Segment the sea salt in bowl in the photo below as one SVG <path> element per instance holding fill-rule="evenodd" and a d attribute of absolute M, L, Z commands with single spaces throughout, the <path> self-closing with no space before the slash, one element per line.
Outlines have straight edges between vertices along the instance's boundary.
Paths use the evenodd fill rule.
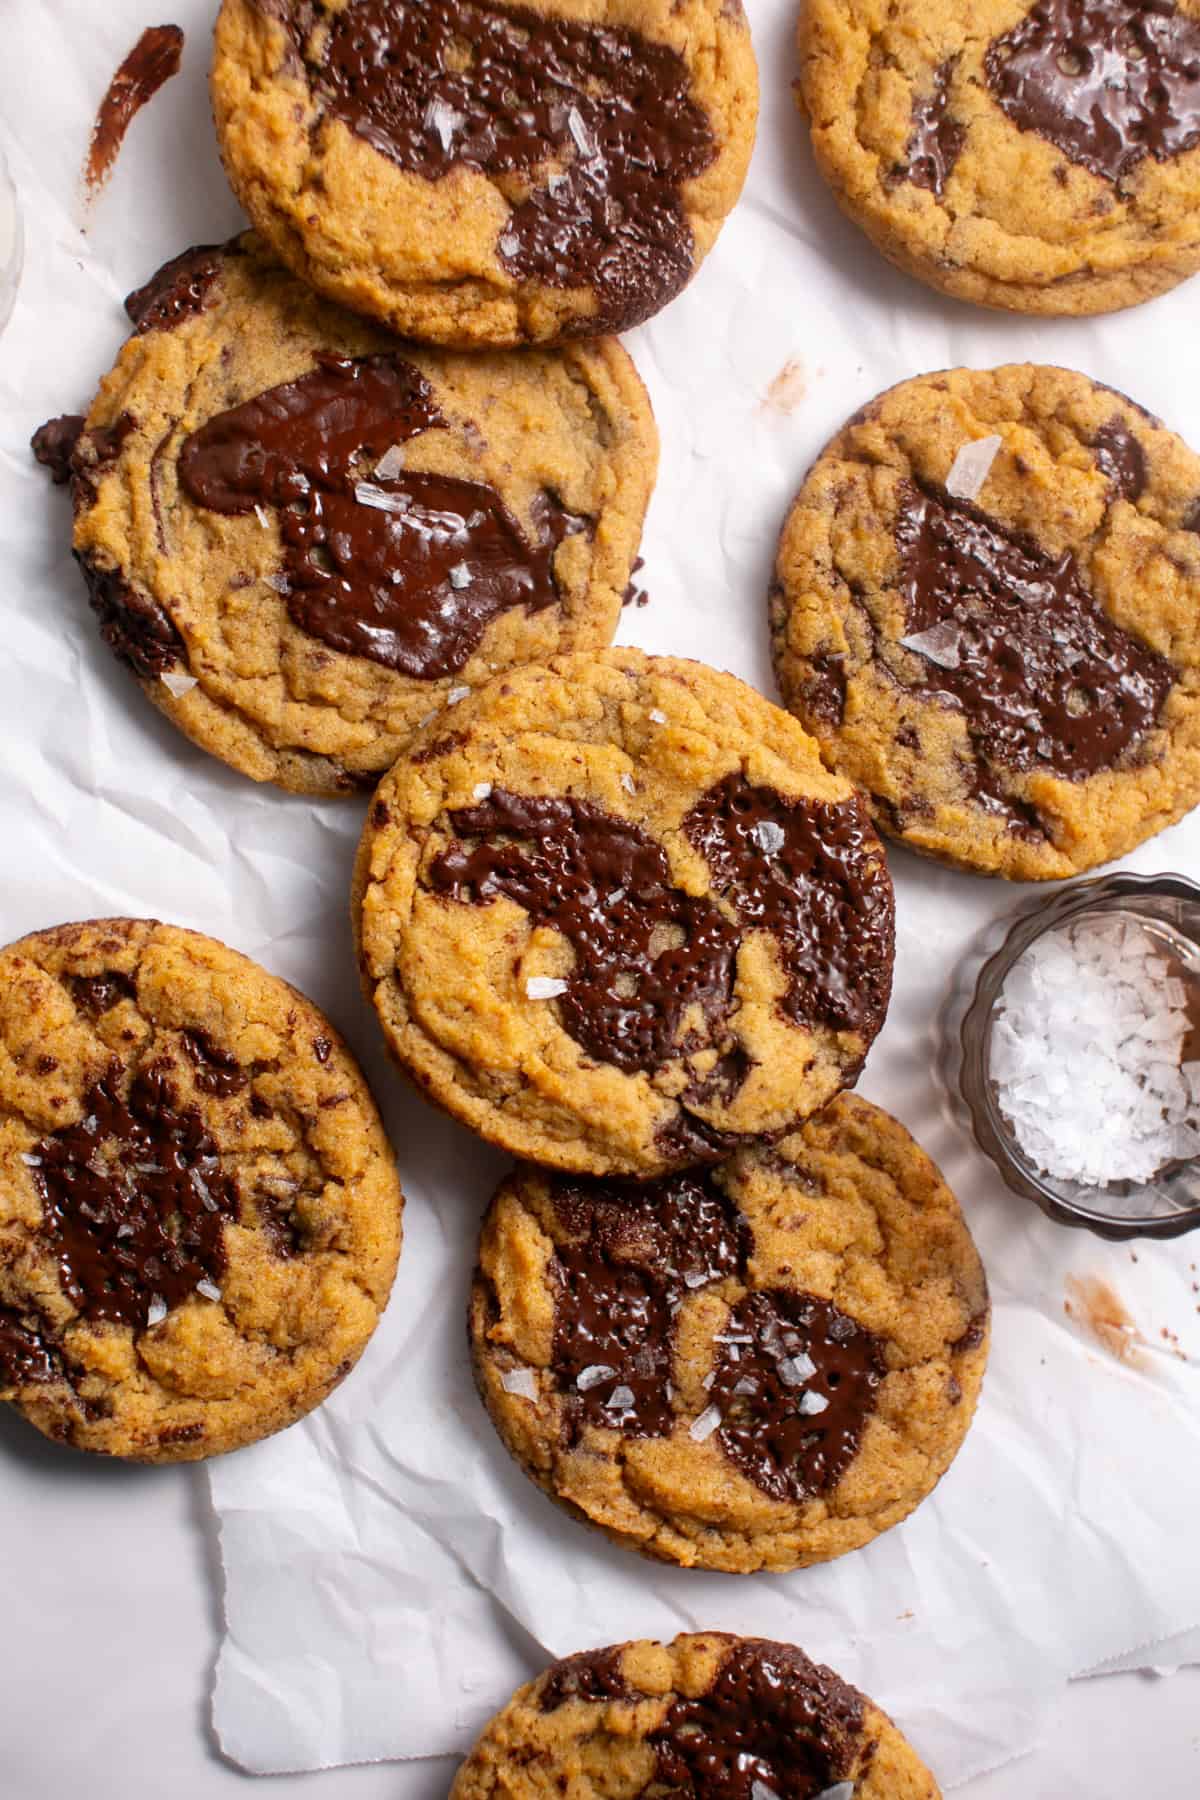
<path fill-rule="evenodd" d="M 0 333 L 5 328 L 14 305 L 23 262 L 23 227 L 15 189 L 2 150 L 0 150 Z"/>
<path fill-rule="evenodd" d="M 1033 900 L 997 929 L 965 964 L 947 1015 L 947 1072 L 965 1104 L 974 1136 L 1013 1191 L 1037 1203 L 1052 1219 L 1114 1239 L 1173 1236 L 1200 1227 L 1200 888 L 1181 876 L 1117 874 L 1072 884 L 1047 901 Z"/>

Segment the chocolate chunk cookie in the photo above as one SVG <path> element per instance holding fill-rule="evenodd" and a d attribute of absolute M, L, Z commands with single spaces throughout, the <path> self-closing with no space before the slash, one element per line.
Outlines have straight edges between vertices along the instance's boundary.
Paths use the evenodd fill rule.
<path fill-rule="evenodd" d="M 363 1076 L 335 1030 L 303 996 L 241 955 L 206 937 L 152 921 L 117 919 L 62 926 L 26 937 L 0 953 L 0 1393 L 46 1435 L 98 1453 L 149 1462 L 191 1460 L 229 1451 L 287 1426 L 317 1405 L 355 1365 L 387 1300 L 399 1253 L 402 1198 L 389 1145 Z"/>
<path fill-rule="evenodd" d="M 639 1800 L 643 1795 L 678 1794 L 697 1800 L 940 1800 L 936 1782 L 896 1727 L 868 1698 L 791 1645 L 715 1633 L 678 1636 L 669 1646 L 646 1640 L 578 1654 L 556 1663 L 516 1694 L 487 1727 L 454 1780 L 450 1800 L 534 1799 L 549 1792 L 570 1792 L 574 1800 Z"/>
<path fill-rule="evenodd" d="M 823 769 L 815 743 L 788 717 L 737 680 L 694 663 L 624 651 L 563 658 L 499 678 L 432 724 L 380 785 L 361 845 L 353 900 L 363 980 L 395 1058 L 430 1096 L 488 1140 L 537 1162 L 584 1173 L 647 1176 L 725 1156 L 744 1136 L 785 1131 L 854 1079 L 887 1010 L 894 947 L 891 880 L 864 806 L 845 780 Z"/>
<path fill-rule="evenodd" d="M 896 0 L 884 10 L 869 0 L 806 0 L 800 27 L 802 107 L 808 114 L 817 162 L 840 204 L 892 262 L 943 292 L 990 307 L 1043 314 L 1089 314 L 1127 307 L 1160 294 L 1200 268 L 1200 0 L 909 0 Z"/>
<path fill-rule="evenodd" d="M 656 468 L 657 440 L 646 394 L 625 352 L 611 339 L 552 352 L 454 354 L 405 345 L 311 294 L 252 238 L 177 258 L 126 303 L 136 328 L 84 420 L 62 419 L 36 435 L 34 450 L 74 490 L 76 550 L 105 639 L 154 702 L 195 742 L 249 776 L 308 794 L 337 794 L 372 785 L 425 719 L 456 691 L 512 664 L 608 643 L 615 630 Z"/>
<path fill-rule="evenodd" d="M 683 288 L 713 243 L 742 186 L 753 142 L 757 107 L 756 68 L 741 0 L 599 0 L 585 8 L 549 0 L 225 0 L 217 25 L 211 99 L 229 180 L 254 222 L 290 267 L 324 294 L 417 339 L 458 347 L 514 347 L 625 329 L 653 315 Z"/>
<path fill-rule="evenodd" d="M 957 1203 L 936 1169 L 900 1124 L 866 1101 L 844 1094 L 776 1146 L 746 1145 L 722 1165 L 641 1184 L 552 1176 L 525 1164 L 500 1187 L 485 1220 L 470 1310 L 471 1341 L 479 1390 L 507 1447 L 533 1480 L 576 1517 L 599 1526 L 618 1542 L 663 1560 L 737 1572 L 807 1566 L 858 1548 L 908 1515 L 941 1478 L 962 1443 L 974 1411 L 986 1360 L 989 1310 L 984 1272 Z"/>
<path fill-rule="evenodd" d="M 826 760 L 867 792 L 878 825 L 914 849 L 970 869 L 1021 879 L 1064 878 L 1121 855 L 1179 818 L 1200 799 L 1200 458 L 1131 401 L 1075 372 L 1027 365 L 930 375 L 903 383 L 874 400 L 835 437 L 812 468 L 783 529 L 770 608 L 777 672 L 788 705 L 820 740 Z"/>

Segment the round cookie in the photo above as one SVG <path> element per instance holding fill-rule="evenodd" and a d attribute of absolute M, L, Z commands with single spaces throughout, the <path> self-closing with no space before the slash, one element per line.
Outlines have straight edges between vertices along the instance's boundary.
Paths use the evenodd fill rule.
<path fill-rule="evenodd" d="M 246 958 L 205 936 L 153 921 L 111 918 L 36 932 L 0 952 L 0 1393 L 45 1434 L 89 1451 L 146 1462 L 192 1460 L 235 1449 L 289 1425 L 323 1400 L 355 1365 L 386 1303 L 400 1250 L 402 1197 L 390 1148 L 363 1076 L 335 1029 L 302 995 Z"/>
<path fill-rule="evenodd" d="M 885 392 L 849 421 L 813 466 L 782 530 L 770 605 L 775 665 L 787 705 L 820 740 L 827 761 L 866 791 L 878 826 L 914 849 L 967 868 L 1018 879 L 1063 878 L 1119 856 L 1181 817 L 1200 797 L 1200 458 L 1131 401 L 1074 371 L 1026 365 L 925 375 Z"/>
<path fill-rule="evenodd" d="M 753 144 L 757 107 L 757 72 L 742 0 L 465 0 L 224 0 L 216 29 L 211 91 L 219 142 L 230 182 L 253 222 L 294 270 L 321 292 L 409 336 L 456 347 L 511 347 L 627 329 L 654 314 L 683 288 L 712 245 L 742 186 Z"/>
<path fill-rule="evenodd" d="M 989 307 L 1041 314 L 1092 314 L 1128 307 L 1160 294 L 1200 268 L 1200 0 L 896 0 L 885 9 L 871 0 L 805 0 L 800 26 L 800 102 L 808 117 L 817 163 L 839 203 L 890 261 L 942 292 Z"/>
<path fill-rule="evenodd" d="M 907 1740 L 872 1701 L 794 1646 L 719 1633 L 680 1635 L 669 1645 L 643 1640 L 563 1658 L 517 1692 L 488 1725 L 455 1778 L 449 1800 L 535 1800 L 549 1792 L 571 1793 L 572 1800 L 640 1800 L 641 1795 L 681 1794 L 699 1800 L 893 1800 L 939 1800 L 940 1789 Z"/>
<path fill-rule="evenodd" d="M 646 1184 L 574 1180 L 522 1166 L 501 1186 L 486 1216 L 470 1306 L 470 1332 L 477 1385 L 504 1443 L 533 1480 L 576 1517 L 600 1527 L 618 1542 L 665 1561 L 736 1572 L 809 1566 L 860 1547 L 908 1515 L 945 1473 L 970 1425 L 986 1363 L 989 1313 L 985 1275 L 956 1200 L 929 1159 L 897 1121 L 862 1099 L 845 1094 L 777 1146 L 745 1146 L 723 1165 Z"/>
<path fill-rule="evenodd" d="M 578 1172 L 646 1177 L 725 1156 L 746 1136 L 783 1132 L 855 1078 L 888 1005 L 893 949 L 893 893 L 881 847 L 850 784 L 823 769 L 815 743 L 785 714 L 733 677 L 685 661 L 620 650 L 510 672 L 438 719 L 381 783 L 360 846 L 353 903 L 363 982 L 394 1057 L 428 1095 L 486 1139 L 533 1161 Z"/>
<path fill-rule="evenodd" d="M 84 421 L 62 420 L 35 436 L 35 452 L 73 486 L 76 550 L 105 639 L 154 702 L 195 742 L 249 776 L 308 794 L 338 794 L 373 785 L 418 728 L 453 693 L 513 664 L 609 643 L 616 627 L 657 465 L 657 439 L 646 394 L 626 353 L 611 339 L 552 352 L 454 354 L 405 345 L 313 295 L 248 236 L 221 249 L 185 252 L 126 303 L 136 326 Z"/>

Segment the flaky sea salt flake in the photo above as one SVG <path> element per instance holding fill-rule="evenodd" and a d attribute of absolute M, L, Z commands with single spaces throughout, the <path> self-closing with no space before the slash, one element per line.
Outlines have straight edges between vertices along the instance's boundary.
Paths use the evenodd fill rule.
<path fill-rule="evenodd" d="M 147 1325 L 151 1327 L 158 1325 L 166 1318 L 168 1310 L 166 1303 L 160 1296 L 154 1296 L 151 1300 L 147 1313 Z"/>
<path fill-rule="evenodd" d="M 493 784 L 489 782 L 480 782 L 473 787 L 473 798 L 477 801 L 485 801 L 490 797 L 493 791 Z"/>
<path fill-rule="evenodd" d="M 556 998 L 567 992 L 568 985 L 565 979 L 541 976 L 527 978 L 525 986 L 527 998 L 545 1000 Z"/>
<path fill-rule="evenodd" d="M 722 1415 L 717 1405 L 710 1405 L 693 1421 L 689 1428 L 689 1438 L 698 1443 L 705 1442 L 720 1425 Z"/>
<path fill-rule="evenodd" d="M 899 639 L 901 646 L 920 655 L 940 667 L 954 669 L 960 665 L 960 652 L 961 638 L 958 629 L 948 622 L 940 622 L 921 632 L 905 636 Z"/>
<path fill-rule="evenodd" d="M 634 1396 L 632 1391 L 627 1385 L 620 1385 L 614 1389 L 608 1400 L 605 1404 L 607 1408 L 620 1412 L 625 1412 L 631 1410 L 634 1404 Z"/>
<path fill-rule="evenodd" d="M 450 583 L 453 589 L 460 591 L 470 586 L 473 578 L 469 566 L 463 562 L 450 569 L 449 575 Z"/>
<path fill-rule="evenodd" d="M 816 1415 L 826 1410 L 829 1405 L 828 1399 L 820 1394 L 810 1390 L 802 1394 L 799 1403 L 799 1411 L 805 1415 Z"/>
<path fill-rule="evenodd" d="M 163 684 L 174 697 L 180 698 L 198 685 L 198 681 L 195 676 L 188 674 L 180 674 L 172 672 L 167 672 L 162 674 L 160 678 Z"/>
<path fill-rule="evenodd" d="M 404 465 L 404 447 L 399 444 L 392 444 L 384 454 L 375 468 L 374 473 L 377 479 L 382 480 L 394 479 L 402 472 Z"/>
<path fill-rule="evenodd" d="M 427 107 L 424 117 L 425 127 L 437 136 L 444 152 L 449 152 L 452 146 L 455 132 L 465 121 L 465 116 L 442 100 L 434 98 Z"/>
<path fill-rule="evenodd" d="M 786 1386 L 794 1387 L 800 1386 L 816 1372 L 815 1365 L 810 1357 L 803 1353 L 779 1360 L 778 1371 L 780 1378 Z"/>
<path fill-rule="evenodd" d="M 446 697 L 446 705 L 451 706 L 456 705 L 469 696 L 471 690 L 469 686 L 458 686 L 450 690 Z"/>
<path fill-rule="evenodd" d="M 567 115 L 567 126 L 571 136 L 581 156 L 586 158 L 595 154 L 595 143 L 579 110 L 575 107 L 571 107 Z"/>
<path fill-rule="evenodd" d="M 355 499 L 360 504 L 376 510 L 395 515 L 404 515 L 409 509 L 410 501 L 407 495 L 393 493 L 366 482 L 357 482 L 354 487 Z"/>
<path fill-rule="evenodd" d="M 666 714 L 659 709 L 651 709 L 648 715 L 651 721 L 657 724 L 667 724 L 667 719 Z"/>
<path fill-rule="evenodd" d="M 220 1301 L 222 1297 L 221 1289 L 207 1278 L 197 1283 L 196 1292 L 206 1298 L 213 1301 Z"/>
<path fill-rule="evenodd" d="M 578 1392 L 585 1392 L 611 1378 L 616 1374 L 616 1369 L 609 1365 L 597 1364 L 585 1367 L 577 1376 L 575 1385 Z"/>
<path fill-rule="evenodd" d="M 752 828 L 753 835 L 764 854 L 772 857 L 782 848 L 786 840 L 786 835 L 782 827 L 770 820 L 759 820 Z"/>
<path fill-rule="evenodd" d="M 538 1394 L 535 1376 L 531 1368 L 521 1367 L 503 1372 L 501 1379 L 501 1385 L 506 1392 L 533 1402 L 537 1402 Z"/>
<path fill-rule="evenodd" d="M 968 442 L 960 446 L 946 480 L 946 491 L 953 497 L 974 502 L 985 483 L 1002 441 L 1000 435 L 992 435 Z"/>

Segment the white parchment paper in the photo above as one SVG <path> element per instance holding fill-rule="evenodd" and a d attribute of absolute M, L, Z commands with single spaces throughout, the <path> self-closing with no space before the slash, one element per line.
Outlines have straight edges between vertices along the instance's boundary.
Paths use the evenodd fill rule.
<path fill-rule="evenodd" d="M 965 1134 L 935 1081 L 936 1017 L 949 973 L 978 929 L 1021 895 L 894 854 L 900 936 L 895 1001 L 860 1087 L 914 1130 L 959 1191 L 988 1266 L 996 1309 L 992 1362 L 976 1427 L 943 1485 L 910 1521 L 856 1556 L 793 1577 L 718 1577 L 642 1563 L 561 1516 L 506 1459 L 474 1395 L 466 1364 L 463 1315 L 478 1219 L 504 1164 L 407 1092 L 386 1065 L 356 988 L 345 899 L 363 802 L 311 804 L 254 787 L 193 749 L 154 713 L 99 643 L 68 553 L 69 508 L 28 458 L 28 434 L 49 413 L 82 409 L 124 335 L 119 297 L 187 243 L 221 238 L 240 224 L 214 155 L 204 87 L 211 0 L 180 0 L 170 12 L 189 34 L 183 72 L 136 122 L 110 187 L 84 217 L 76 185 L 89 122 L 110 74 L 150 17 L 139 0 L 6 0 L 0 114 L 27 225 L 27 275 L 0 353 L 4 653 L 0 660 L 0 853 L 5 938 L 66 917 L 153 913 L 221 936 L 313 994 L 357 1047 L 383 1106 L 408 1195 L 405 1250 L 392 1303 L 360 1370 L 316 1416 L 279 1438 L 211 1466 L 225 1565 L 227 1631 L 217 1672 L 213 1720 L 227 1755 L 260 1772 L 464 1750 L 486 1716 L 549 1656 L 629 1636 L 719 1626 L 793 1639 L 858 1682 L 891 1710 L 950 1787 L 1032 1745 L 1043 1707 L 1067 1678 L 1111 1667 L 1175 1666 L 1200 1654 L 1200 1562 L 1192 1552 L 1200 1509 L 1200 1238 L 1122 1248 L 1057 1228 L 1009 1194 Z M 1030 359 L 1075 365 L 1130 393 L 1200 445 L 1200 341 L 1194 329 L 1196 284 L 1135 312 L 1092 323 L 1022 321 L 947 303 L 888 269 L 835 210 L 813 171 L 790 94 L 794 0 L 753 0 L 764 93 L 759 142 L 746 195 L 696 284 L 629 344 L 653 394 L 664 458 L 644 546 L 650 607 L 624 615 L 622 640 L 701 657 L 772 692 L 763 604 L 777 528 L 808 463 L 845 416 L 885 385 L 933 367 Z M 1139 1368 L 1117 1362 L 1063 1312 L 1069 1274 L 1108 1279 L 1147 1341 Z M 1200 817 L 1145 845 L 1126 866 L 1200 873 Z"/>

